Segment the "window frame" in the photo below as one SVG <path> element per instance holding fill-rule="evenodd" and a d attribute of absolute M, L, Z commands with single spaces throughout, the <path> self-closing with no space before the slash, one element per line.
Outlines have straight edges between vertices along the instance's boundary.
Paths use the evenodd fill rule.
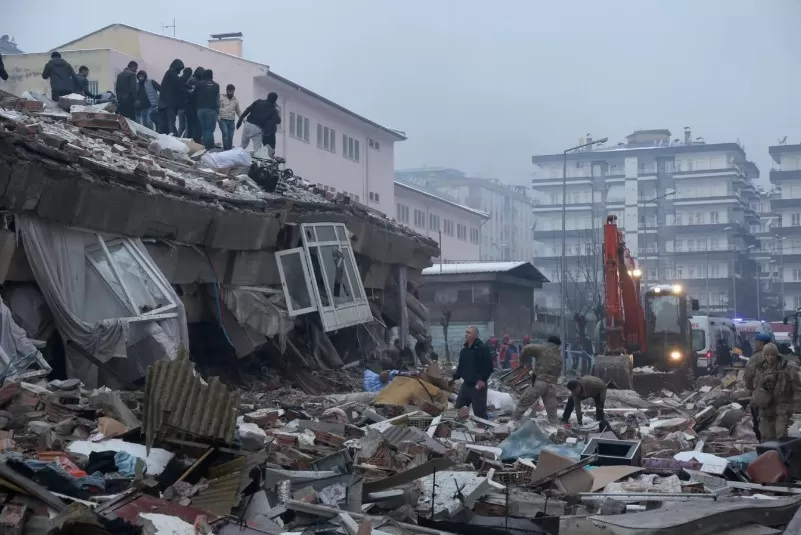
<path fill-rule="evenodd" d="M 318 310 L 314 292 L 314 288 L 311 282 L 312 279 L 307 262 L 307 256 L 303 247 L 298 247 L 292 249 L 277 251 L 275 255 L 282 287 L 284 293 L 288 314 L 291 317 L 307 314 Z M 294 309 L 290 298 L 289 287 L 287 283 L 286 275 L 282 261 L 282 257 L 296 255 L 300 256 L 306 290 L 309 296 L 310 307 Z"/>
<path fill-rule="evenodd" d="M 172 319 L 178 317 L 178 303 L 172 298 L 173 292 L 159 277 L 160 270 L 134 246 L 131 239 L 126 237 L 114 238 L 107 241 L 99 234 L 95 234 L 98 241 L 97 245 L 87 246 L 84 250 L 84 256 L 109 291 L 131 315 L 121 318 L 129 322 L 159 321 L 165 319 Z M 147 312 L 140 312 L 129 288 L 121 275 L 121 271 L 110 252 L 109 248 L 120 244 L 142 268 L 170 303 Z M 107 261 L 112 274 L 123 291 L 123 296 L 118 295 L 107 279 L 103 271 L 98 266 L 98 262 L 89 254 L 100 250 Z"/>

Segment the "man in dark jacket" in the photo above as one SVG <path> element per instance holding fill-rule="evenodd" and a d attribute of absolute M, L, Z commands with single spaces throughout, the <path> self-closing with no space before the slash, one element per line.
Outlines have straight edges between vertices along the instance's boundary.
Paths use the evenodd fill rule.
<path fill-rule="evenodd" d="M 126 117 L 132 120 L 136 119 L 136 109 L 140 106 L 139 97 L 139 90 L 137 80 L 138 63 L 132 60 L 118 76 L 116 81 L 115 90 L 119 104 L 118 109 L 118 114 Z"/>
<path fill-rule="evenodd" d="M 178 114 L 178 110 L 183 108 L 185 100 L 185 86 L 192 73 L 191 69 L 184 67 L 184 63 L 179 59 L 174 59 L 162 80 L 158 106 L 161 118 L 160 124 L 162 131 L 161 133 L 168 134 L 179 135 L 176 125 L 176 121 Z"/>
<path fill-rule="evenodd" d="M 2 56 L 0 53 L 0 79 L 4 80 L 4 81 L 8 79 L 8 75 L 5 69 L 2 58 Z"/>
<path fill-rule="evenodd" d="M 247 121 L 242 136 L 241 148 L 247 149 L 249 143 L 253 140 L 254 151 L 258 151 L 265 144 L 270 147 L 270 156 L 274 155 L 276 140 L 277 125 L 281 123 L 281 117 L 276 105 L 278 97 L 277 93 L 271 91 L 265 99 L 260 99 L 253 102 L 241 115 L 237 124 L 237 130 L 241 127 L 243 121 Z"/>
<path fill-rule="evenodd" d="M 76 91 L 78 84 L 74 70 L 72 66 L 62 58 L 59 52 L 51 52 L 51 58 L 44 67 L 42 74 L 42 78 L 50 81 L 51 91 L 51 98 L 57 102 L 60 97 L 68 95 Z"/>
<path fill-rule="evenodd" d="M 80 93 L 87 97 L 94 99 L 99 98 L 98 96 L 90 91 L 88 78 L 89 74 L 89 68 L 85 66 L 80 66 L 76 79 Z"/>
<path fill-rule="evenodd" d="M 150 115 L 158 108 L 160 85 L 152 79 L 149 79 L 146 71 L 141 70 L 137 73 L 139 106 L 136 111 L 136 121 L 148 128 L 153 128 L 153 123 Z"/>
<path fill-rule="evenodd" d="M 205 69 L 202 67 L 197 67 L 192 75 L 187 82 L 186 89 L 188 93 L 186 97 L 185 105 L 186 128 L 181 137 L 193 139 L 197 143 L 202 143 L 200 122 L 197 113 L 197 109 L 198 111 L 195 89 L 197 85 L 201 80 Z"/>
<path fill-rule="evenodd" d="M 457 369 L 453 375 L 453 380 L 462 379 L 463 381 L 455 405 L 456 409 L 472 405 L 473 414 L 480 418 L 487 418 L 487 383 L 493 371 L 493 358 L 489 349 L 478 337 L 478 329 L 471 325 L 465 332 L 465 343 L 460 353 Z"/>
<path fill-rule="evenodd" d="M 213 79 L 213 70 L 207 69 L 202 72 L 202 79 L 195 87 L 195 99 L 198 111 L 197 114 L 201 132 L 202 143 L 207 150 L 214 148 L 215 144 L 214 136 L 219 113 L 220 97 L 220 87 Z"/>

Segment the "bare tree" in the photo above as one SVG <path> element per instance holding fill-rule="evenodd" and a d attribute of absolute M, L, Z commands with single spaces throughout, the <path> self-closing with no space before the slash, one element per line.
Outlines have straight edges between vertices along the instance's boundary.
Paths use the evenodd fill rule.
<path fill-rule="evenodd" d="M 576 325 L 576 338 L 583 348 L 588 349 L 592 340 L 588 329 L 590 320 L 600 321 L 603 316 L 604 304 L 603 256 L 601 232 L 599 230 L 587 229 L 580 232 L 576 244 L 570 244 L 566 255 L 567 263 L 563 272 L 560 255 L 558 262 L 559 270 L 559 286 L 565 299 L 565 308 Z M 561 279 L 564 272 L 564 281 Z"/>

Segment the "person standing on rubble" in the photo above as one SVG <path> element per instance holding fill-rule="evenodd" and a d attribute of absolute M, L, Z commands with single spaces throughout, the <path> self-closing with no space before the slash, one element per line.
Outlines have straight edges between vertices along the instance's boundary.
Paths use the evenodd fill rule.
<path fill-rule="evenodd" d="M 790 421 L 792 417 L 795 398 L 801 394 L 801 378 L 798 367 L 791 361 L 780 356 L 777 346 L 772 343 L 767 343 L 762 350 L 762 360 L 757 365 L 754 381 L 754 390 L 751 397 L 751 403 L 760 409 L 760 418 L 759 429 L 762 441 L 773 441 L 787 437 Z"/>
<path fill-rule="evenodd" d="M 89 88 L 89 83 L 88 79 L 89 73 L 89 68 L 86 66 L 80 66 L 78 72 L 76 79 L 79 88 L 82 95 L 94 99 L 98 99 L 99 95 L 92 93 Z"/>
<path fill-rule="evenodd" d="M 57 102 L 60 97 L 68 95 L 76 91 L 78 83 L 73 67 L 66 61 L 61 56 L 59 52 L 55 51 L 51 53 L 51 58 L 44 67 L 42 74 L 43 79 L 49 80 L 51 88 L 51 99 Z"/>
<path fill-rule="evenodd" d="M 204 147 L 208 150 L 215 148 L 215 141 L 214 136 L 217 124 L 219 114 L 220 98 L 220 87 L 213 79 L 213 72 L 210 68 L 203 71 L 201 80 L 195 87 L 197 111 L 198 119 L 201 130 L 201 137 Z"/>
<path fill-rule="evenodd" d="M 754 350 L 747 363 L 744 373 L 744 382 L 748 391 L 753 395 L 755 384 L 756 373 L 762 361 L 762 352 L 766 344 L 771 342 L 770 336 L 764 333 L 758 333 L 755 337 Z M 759 408 L 751 402 L 748 407 L 752 417 L 752 423 L 756 438 L 761 442 Z"/>
<path fill-rule="evenodd" d="M 595 410 L 596 420 L 602 425 L 605 420 L 604 407 L 607 390 L 607 384 L 600 378 L 588 375 L 577 379 L 570 380 L 566 385 L 571 394 L 567 401 L 562 418 L 562 424 L 567 425 L 574 408 L 575 408 L 577 422 L 579 426 L 583 425 L 583 417 L 581 405 L 582 401 L 589 398 L 593 399 L 595 403 Z"/>
<path fill-rule="evenodd" d="M 557 401 L 555 388 L 562 369 L 561 342 L 560 338 L 554 335 L 549 337 L 546 344 L 530 344 L 524 347 L 521 356 L 521 365 L 530 365 L 534 360 L 534 369 L 532 373 L 532 385 L 528 387 L 519 401 L 513 416 L 513 420 L 520 420 L 525 412 L 541 398 L 545 407 L 549 422 L 553 424 L 558 423 L 557 408 Z"/>
<path fill-rule="evenodd" d="M 8 80 L 8 74 L 6 70 L 5 69 L 2 58 L 2 54 L 0 54 L 0 78 L 4 81 Z"/>
<path fill-rule="evenodd" d="M 185 131 L 181 134 L 185 138 L 191 138 L 197 143 L 202 143 L 200 120 L 197 113 L 198 108 L 197 103 L 197 96 L 195 92 L 197 85 L 201 80 L 205 69 L 202 67 L 197 67 L 192 75 L 187 82 L 187 93 L 185 107 L 186 126 Z"/>
<path fill-rule="evenodd" d="M 478 329 L 474 326 L 469 326 L 465 332 L 465 343 L 460 353 L 458 365 L 453 375 L 453 381 L 460 379 L 463 380 L 455 405 L 457 409 L 472 406 L 472 411 L 476 417 L 487 419 L 487 383 L 493 371 L 493 357 L 488 346 L 478 338 L 479 334 Z"/>
<path fill-rule="evenodd" d="M 265 143 L 270 147 L 269 156 L 273 157 L 275 152 L 277 127 L 281 122 L 281 117 L 276 105 L 278 97 L 277 93 L 271 91 L 265 99 L 258 99 L 246 108 L 238 120 L 236 128 L 239 129 L 245 120 L 245 127 L 242 135 L 241 148 L 246 149 L 252 140 L 254 152 L 260 150 Z"/>
<path fill-rule="evenodd" d="M 178 116 L 178 110 L 184 107 L 186 84 L 192 73 L 191 69 L 184 67 L 184 63 L 180 59 L 176 59 L 171 62 L 170 68 L 166 71 L 161 83 L 161 90 L 159 96 L 159 108 L 161 133 L 170 134 L 177 137 L 179 133 L 176 127 L 176 120 Z"/>
<path fill-rule="evenodd" d="M 226 93 L 220 97 L 219 108 L 219 122 L 224 150 L 231 150 L 233 147 L 233 138 L 235 130 L 235 120 L 242 115 L 239 102 L 235 94 L 235 86 L 229 83 L 226 88 Z"/>
<path fill-rule="evenodd" d="M 138 92 L 140 105 L 136 112 L 136 121 L 148 128 L 153 128 L 153 123 L 150 115 L 157 109 L 159 99 L 159 92 L 161 87 L 155 80 L 149 79 L 146 71 L 141 70 L 137 73 L 138 87 Z"/>
<path fill-rule="evenodd" d="M 137 75 L 138 65 L 136 61 L 131 61 L 126 68 L 117 77 L 115 88 L 116 95 L 119 103 L 117 113 L 134 121 L 136 117 L 136 109 L 140 106 L 139 97 L 139 90 L 137 82 Z"/>

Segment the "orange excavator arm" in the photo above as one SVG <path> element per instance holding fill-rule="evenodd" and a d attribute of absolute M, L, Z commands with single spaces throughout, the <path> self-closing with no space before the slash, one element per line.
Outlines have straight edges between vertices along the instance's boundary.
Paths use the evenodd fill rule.
<path fill-rule="evenodd" d="M 630 353 L 635 351 L 646 352 L 645 329 L 645 319 L 640 297 L 639 282 L 631 277 L 637 267 L 625 243 L 622 232 L 618 229 L 616 216 L 608 216 L 604 229 L 604 240 L 603 249 L 605 292 L 605 327 L 608 353 L 617 354 L 623 352 Z"/>

